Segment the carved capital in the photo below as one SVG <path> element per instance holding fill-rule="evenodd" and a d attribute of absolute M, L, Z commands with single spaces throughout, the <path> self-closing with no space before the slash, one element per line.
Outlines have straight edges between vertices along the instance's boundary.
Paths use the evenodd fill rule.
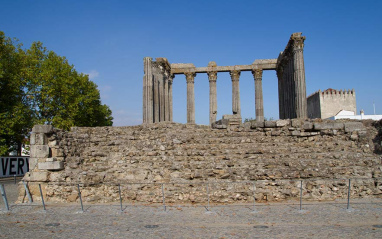
<path fill-rule="evenodd" d="M 292 37 L 293 41 L 293 51 L 299 51 L 303 50 L 304 46 L 304 44 L 305 36 L 294 36 L 296 37 Z"/>
<path fill-rule="evenodd" d="M 183 73 L 185 74 L 187 83 L 194 83 L 194 78 L 196 75 L 196 73 L 194 72 L 185 72 L 187 73 Z"/>
<path fill-rule="evenodd" d="M 257 70 L 253 70 L 252 73 L 254 77 L 255 80 L 261 80 L 262 78 L 263 70 L 261 69 L 255 69 Z"/>
<path fill-rule="evenodd" d="M 210 83 L 212 81 L 215 81 L 216 83 L 217 77 L 217 71 L 209 71 L 211 72 L 207 72 L 209 79 Z"/>
<path fill-rule="evenodd" d="M 230 71 L 231 80 L 234 81 L 238 81 L 240 76 L 240 73 L 242 73 L 238 70 L 232 70 L 234 71 Z"/>
<path fill-rule="evenodd" d="M 157 62 L 153 61 L 152 63 L 152 67 L 156 69 L 160 69 L 160 66 Z"/>

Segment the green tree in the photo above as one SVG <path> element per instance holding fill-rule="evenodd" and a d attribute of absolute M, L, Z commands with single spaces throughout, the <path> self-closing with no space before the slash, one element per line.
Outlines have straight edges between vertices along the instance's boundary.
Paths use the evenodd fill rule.
<path fill-rule="evenodd" d="M 55 53 L 46 49 L 41 42 L 36 42 L 27 50 L 23 50 L 17 40 L 8 38 L 0 30 L 0 137 L 0 155 L 5 155 L 16 144 L 21 151 L 21 144 L 28 136 L 34 124 L 51 124 L 55 127 L 68 130 L 71 126 L 112 126 L 111 109 L 106 105 L 101 104 L 100 94 L 96 84 L 89 80 L 88 76 L 77 72 L 65 57 L 59 56 Z"/>
<path fill-rule="evenodd" d="M 27 52 L 29 58 L 28 63 L 28 76 L 30 84 L 28 87 L 28 94 L 33 100 L 32 107 L 36 116 L 37 122 L 41 124 L 45 123 L 50 124 L 58 128 L 67 129 L 73 126 L 108 126 L 112 125 L 111 111 L 108 106 L 101 104 L 99 92 L 95 83 L 89 80 L 87 75 L 79 74 L 74 68 L 74 66 L 70 65 L 65 57 L 58 56 L 54 51 L 49 51 L 39 42 L 35 42 Z"/>
<path fill-rule="evenodd" d="M 16 39 L 11 39 L 5 36 L 3 32 L 0 31 L 0 155 L 3 155 L 12 150 L 17 145 L 19 150 L 21 150 L 21 144 L 29 132 L 29 130 L 32 126 L 32 112 L 28 106 L 28 99 L 24 92 L 26 85 L 24 74 L 26 58 L 25 52 L 21 48 L 21 46 Z"/>

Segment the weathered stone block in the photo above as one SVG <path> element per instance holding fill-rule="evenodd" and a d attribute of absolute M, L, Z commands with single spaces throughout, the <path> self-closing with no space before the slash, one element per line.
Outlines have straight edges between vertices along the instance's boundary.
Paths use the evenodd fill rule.
<path fill-rule="evenodd" d="M 289 126 L 290 125 L 290 121 L 289 119 L 285 119 L 283 120 L 277 120 L 276 122 L 276 126 L 279 127 Z"/>
<path fill-rule="evenodd" d="M 62 157 L 63 155 L 63 150 L 58 148 L 51 148 L 52 156 L 53 157 Z"/>
<path fill-rule="evenodd" d="M 291 132 L 292 136 L 301 136 L 301 131 L 296 130 Z"/>
<path fill-rule="evenodd" d="M 35 136 L 36 134 L 35 133 L 31 133 L 30 138 L 30 145 L 35 145 L 36 143 L 35 144 L 36 139 L 35 141 Z"/>
<path fill-rule="evenodd" d="M 303 122 L 303 120 L 299 119 L 292 119 L 291 122 L 291 126 L 296 128 L 300 128 Z"/>
<path fill-rule="evenodd" d="M 33 171 L 31 170 L 35 169 L 36 166 L 38 162 L 38 158 L 29 158 L 29 171 Z"/>
<path fill-rule="evenodd" d="M 244 122 L 243 125 L 244 129 L 249 130 L 251 127 L 251 122 Z"/>
<path fill-rule="evenodd" d="M 227 120 L 236 119 L 241 119 L 241 116 L 237 114 L 234 114 L 230 115 L 224 115 L 223 114 L 222 119 L 229 119 Z"/>
<path fill-rule="evenodd" d="M 215 125 L 215 127 L 213 128 L 220 129 L 226 129 L 227 127 L 227 125 Z"/>
<path fill-rule="evenodd" d="M 53 126 L 51 125 L 35 125 L 32 130 L 33 133 L 46 133 L 44 134 L 52 133 L 53 131 Z"/>
<path fill-rule="evenodd" d="M 313 123 L 311 122 L 304 122 L 302 128 L 305 130 L 312 130 L 313 128 Z"/>
<path fill-rule="evenodd" d="M 49 162 L 44 162 L 38 163 L 38 169 L 41 170 L 62 170 L 64 167 L 64 163 L 61 161 L 49 161 L 51 162 L 47 161 Z"/>
<path fill-rule="evenodd" d="M 276 121 L 265 121 L 264 124 L 266 128 L 275 128 L 276 126 Z"/>
<path fill-rule="evenodd" d="M 52 158 L 48 158 L 47 157 L 46 162 L 50 162 L 57 161 L 57 159 L 53 157 Z"/>
<path fill-rule="evenodd" d="M 47 140 L 48 142 L 46 135 L 43 133 L 32 133 L 30 137 L 30 144 L 33 145 L 43 145 L 47 144 Z"/>
<path fill-rule="evenodd" d="M 48 158 L 50 150 L 48 145 L 31 145 L 31 157 L 38 158 Z"/>
<path fill-rule="evenodd" d="M 346 122 L 345 125 L 345 132 L 347 133 L 355 131 L 364 131 L 366 130 L 362 122 Z"/>
<path fill-rule="evenodd" d="M 252 121 L 251 122 L 251 128 L 253 129 L 260 128 L 264 128 L 264 122 Z"/>
<path fill-rule="evenodd" d="M 30 172 L 30 181 L 40 182 L 44 182 L 48 181 L 48 174 L 49 176 L 48 172 Z"/>
<path fill-rule="evenodd" d="M 344 124 L 340 122 L 325 122 L 321 123 L 317 122 L 318 123 L 314 123 L 314 129 L 317 130 L 321 130 L 336 129 L 340 130 L 344 129 Z"/>

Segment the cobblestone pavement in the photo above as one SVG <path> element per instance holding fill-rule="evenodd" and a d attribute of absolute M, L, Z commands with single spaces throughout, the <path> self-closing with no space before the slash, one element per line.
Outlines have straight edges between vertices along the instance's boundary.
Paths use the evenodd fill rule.
<path fill-rule="evenodd" d="M 45 212 L 40 203 L 11 205 L 11 209 L 8 213 L 3 206 L 0 210 L 0 238 L 382 238 L 382 199 L 372 199 L 352 200 L 350 210 L 346 209 L 346 201 L 324 202 L 305 202 L 302 206 L 303 210 L 299 210 L 299 202 L 277 203 L 268 204 L 258 203 L 254 212 L 252 205 L 237 205 L 211 206 L 208 212 L 204 206 L 170 206 L 165 212 L 163 206 L 124 205 L 122 213 L 119 205 L 85 205 L 82 213 L 80 204 L 48 204 Z"/>

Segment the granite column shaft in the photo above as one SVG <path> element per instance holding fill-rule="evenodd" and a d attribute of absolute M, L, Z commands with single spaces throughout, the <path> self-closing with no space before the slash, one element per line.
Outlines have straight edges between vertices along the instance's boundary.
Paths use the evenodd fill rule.
<path fill-rule="evenodd" d="M 256 117 L 256 121 L 259 122 L 263 122 L 264 120 L 264 114 L 263 101 L 262 82 L 262 76 L 263 70 L 259 69 L 260 70 L 254 70 L 253 73 L 254 78 L 255 82 L 255 101 Z"/>
<path fill-rule="evenodd" d="M 296 96 L 295 98 L 296 118 L 307 118 L 307 109 L 306 88 L 305 73 L 303 53 L 304 41 L 305 37 L 297 37 L 294 39 L 293 52 L 293 61 L 294 71 L 293 73 L 295 81 L 295 88 L 294 88 Z"/>
<path fill-rule="evenodd" d="M 197 75 L 193 72 L 187 72 L 189 73 L 185 73 L 186 77 L 187 85 L 187 123 L 195 124 L 195 110 L 194 91 L 194 77 Z"/>
<path fill-rule="evenodd" d="M 233 114 L 241 115 L 240 100 L 240 90 L 239 85 L 240 71 L 238 70 L 234 70 L 230 72 L 232 83 L 232 110 Z"/>
<path fill-rule="evenodd" d="M 217 112 L 217 93 L 216 84 L 217 76 L 217 72 L 213 71 L 212 72 L 208 72 L 209 82 L 210 91 L 209 94 L 209 101 L 210 105 L 209 110 L 209 122 L 211 126 L 212 124 L 212 123 L 216 122 Z"/>

